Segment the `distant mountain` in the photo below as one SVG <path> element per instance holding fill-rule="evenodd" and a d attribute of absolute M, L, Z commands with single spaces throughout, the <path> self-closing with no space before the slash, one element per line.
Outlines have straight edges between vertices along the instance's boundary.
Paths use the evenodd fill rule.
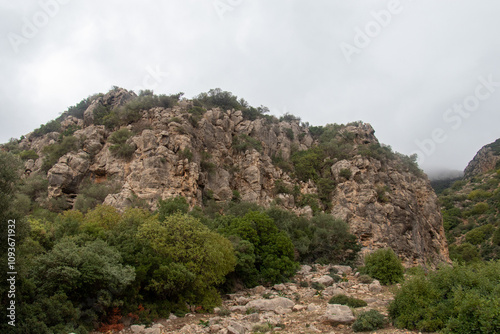
<path fill-rule="evenodd" d="M 85 211 L 100 203 L 111 205 L 121 210 L 137 204 L 154 210 L 158 200 L 178 196 L 186 198 L 191 207 L 208 205 L 212 202 L 247 201 L 266 206 L 274 205 L 305 215 L 327 212 L 348 222 L 352 233 L 356 234 L 365 252 L 384 247 L 392 247 L 407 265 L 448 261 L 448 253 L 438 201 L 427 177 L 418 167 L 412 158 L 393 152 L 390 148 L 379 143 L 370 124 L 359 122 L 342 125 L 311 126 L 288 114 L 278 118 L 268 115 L 265 107 L 254 108 L 230 93 L 216 89 L 190 100 L 182 98 L 182 94 L 170 95 L 155 95 L 148 90 L 139 95 L 121 88 L 115 88 L 106 94 L 97 94 L 70 108 L 57 119 L 42 126 L 19 140 L 4 145 L 3 149 L 19 154 L 25 164 L 25 182 L 39 190 L 29 193 L 33 201 L 31 207 L 39 205 L 55 210 L 78 209 Z"/>

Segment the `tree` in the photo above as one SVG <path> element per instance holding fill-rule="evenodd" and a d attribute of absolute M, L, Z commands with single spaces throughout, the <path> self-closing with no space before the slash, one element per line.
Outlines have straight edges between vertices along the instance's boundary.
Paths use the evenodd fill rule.
<path fill-rule="evenodd" d="M 245 216 L 238 218 L 230 218 L 227 226 L 221 228 L 221 232 L 232 240 L 239 256 L 236 274 L 249 286 L 254 285 L 258 282 L 262 283 L 267 282 L 278 283 L 293 275 L 297 267 L 297 263 L 294 260 L 294 247 L 292 242 L 286 233 L 279 230 L 273 220 L 265 213 L 254 211 L 250 211 Z M 258 273 L 257 278 L 247 275 L 250 273 Z"/>
<path fill-rule="evenodd" d="M 168 265 L 163 265 L 154 273 L 154 280 L 150 288 L 161 294 L 175 294 L 176 289 L 180 286 L 178 298 L 183 298 L 192 305 L 199 305 L 208 310 L 220 304 L 221 300 L 215 287 L 223 283 L 227 274 L 233 270 L 236 263 L 232 245 L 228 240 L 217 233 L 211 231 L 197 219 L 191 216 L 178 212 L 165 218 L 162 222 L 151 220 L 147 221 L 139 227 L 139 238 L 148 243 L 159 255 L 169 259 Z M 191 287 L 186 291 L 185 287 Z"/>

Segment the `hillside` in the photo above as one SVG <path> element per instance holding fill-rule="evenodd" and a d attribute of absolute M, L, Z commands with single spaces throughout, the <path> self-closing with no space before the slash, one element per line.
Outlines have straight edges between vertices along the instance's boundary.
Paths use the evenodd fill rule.
<path fill-rule="evenodd" d="M 496 259 L 500 259 L 500 139 L 481 148 L 465 169 L 463 178 L 455 182 L 448 188 L 441 193 L 439 197 L 441 202 L 444 221 L 444 226 L 450 246 L 450 257 L 455 260 L 467 262 Z"/>
<path fill-rule="evenodd" d="M 168 96 L 144 92 L 139 96 L 122 88 L 116 88 L 105 94 L 98 94 L 83 100 L 59 117 L 22 138 L 4 145 L 4 149 L 18 154 L 24 161 L 27 187 L 39 186 L 38 192 L 29 194 L 34 202 L 32 208 L 39 205 L 57 211 L 75 208 L 85 212 L 102 202 L 122 210 L 132 205 L 155 210 L 158 200 L 180 196 L 186 198 L 191 208 L 229 201 L 249 201 L 268 207 L 275 206 L 308 216 L 324 211 L 346 221 L 367 252 L 378 248 L 392 247 L 408 265 L 448 261 L 447 248 L 436 196 L 427 178 L 410 157 L 392 152 L 390 148 L 379 143 L 370 124 L 359 122 L 343 125 L 310 126 L 291 115 L 285 115 L 279 119 L 266 114 L 266 107 L 254 108 L 227 92 L 216 90 L 201 94 L 192 100 L 182 99 L 181 94 Z"/>

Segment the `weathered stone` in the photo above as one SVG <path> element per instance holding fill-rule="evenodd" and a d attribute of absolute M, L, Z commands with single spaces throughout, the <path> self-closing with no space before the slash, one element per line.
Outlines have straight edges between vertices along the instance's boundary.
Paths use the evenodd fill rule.
<path fill-rule="evenodd" d="M 328 304 L 325 314 L 321 317 L 321 321 L 329 324 L 335 326 L 341 324 L 351 324 L 355 319 L 352 312 L 348 306 L 336 304 Z"/>
<path fill-rule="evenodd" d="M 144 332 L 145 328 L 145 326 L 143 325 L 132 325 L 130 328 L 131 332 L 135 334 L 140 334 Z"/>
<path fill-rule="evenodd" d="M 378 280 L 374 280 L 370 285 L 369 283 L 369 291 L 373 293 L 378 293 L 382 291 L 382 287 L 379 281 Z"/>
<path fill-rule="evenodd" d="M 331 286 L 334 282 L 333 278 L 331 276 L 325 275 L 318 278 L 316 278 L 311 281 L 319 283 L 326 287 Z"/>
<path fill-rule="evenodd" d="M 312 268 L 311 266 L 307 265 L 302 265 L 300 269 L 297 273 L 298 274 L 309 274 L 311 272 Z"/>
<path fill-rule="evenodd" d="M 248 303 L 245 308 L 249 309 L 252 308 L 261 311 L 275 311 L 279 306 L 286 309 L 290 309 L 296 304 L 289 299 L 282 297 L 278 297 L 271 299 L 260 299 L 254 300 Z"/>

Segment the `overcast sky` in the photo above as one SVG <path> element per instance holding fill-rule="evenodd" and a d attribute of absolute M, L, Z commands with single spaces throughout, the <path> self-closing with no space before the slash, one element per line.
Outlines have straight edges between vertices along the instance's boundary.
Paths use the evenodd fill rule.
<path fill-rule="evenodd" d="M 376 1 L 318 0 L 307 2 L 303 0 L 209 0 L 127 1 L 65 0 L 17 1 L 0 0 L 0 102 L 0 143 L 12 137 L 18 138 L 56 117 L 68 107 L 95 93 L 108 91 L 113 85 L 135 90 L 152 89 L 157 93 L 183 93 L 189 98 L 213 88 L 219 87 L 247 100 L 252 106 L 266 105 L 276 117 L 288 112 L 313 125 L 321 125 L 361 120 L 372 124 L 380 141 L 405 154 L 418 153 L 420 166 L 428 172 L 440 168 L 462 170 L 481 147 L 500 137 L 500 19 L 500 2 L 496 0 L 468 1 L 460 0 Z"/>

